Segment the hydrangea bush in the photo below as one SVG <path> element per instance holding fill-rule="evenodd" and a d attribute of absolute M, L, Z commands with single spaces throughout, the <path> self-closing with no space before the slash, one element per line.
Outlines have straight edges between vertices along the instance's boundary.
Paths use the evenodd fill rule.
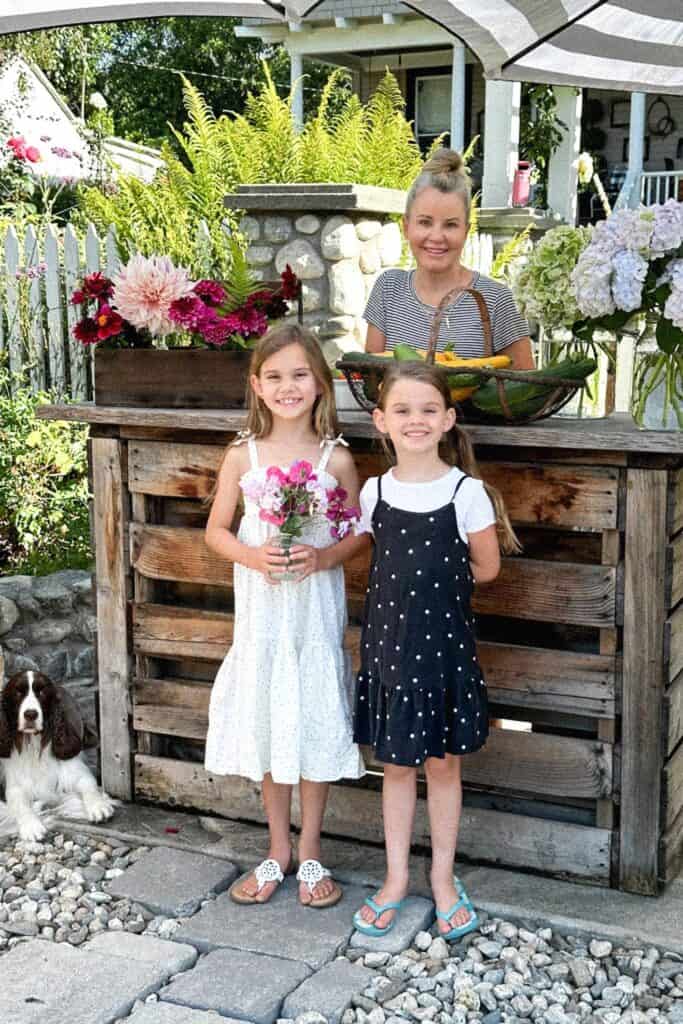
<path fill-rule="evenodd" d="M 581 316 L 571 282 L 571 274 L 581 254 L 591 239 L 591 228 L 561 226 L 549 230 L 534 247 L 527 262 L 518 273 L 514 282 L 514 293 L 521 312 L 526 317 L 538 321 L 548 333 L 559 328 L 571 329 L 573 325 Z"/>

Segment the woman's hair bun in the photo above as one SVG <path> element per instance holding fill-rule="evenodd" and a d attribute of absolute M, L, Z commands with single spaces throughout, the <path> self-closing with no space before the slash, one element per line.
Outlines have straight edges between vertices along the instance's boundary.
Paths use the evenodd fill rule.
<path fill-rule="evenodd" d="M 434 154 L 427 160 L 422 169 L 422 173 L 441 174 L 456 174 L 461 173 L 465 170 L 465 166 L 462 157 L 460 153 L 454 150 L 445 148 L 441 148 L 434 152 Z"/>

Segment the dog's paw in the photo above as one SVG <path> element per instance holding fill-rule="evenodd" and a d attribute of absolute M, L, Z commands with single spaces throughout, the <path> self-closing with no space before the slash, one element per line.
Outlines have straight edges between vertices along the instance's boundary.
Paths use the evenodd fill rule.
<path fill-rule="evenodd" d="M 47 828 L 37 816 L 33 816 L 23 821 L 19 824 L 18 831 L 19 838 L 24 841 L 35 842 L 41 841 L 45 836 L 47 832 Z"/>
<path fill-rule="evenodd" d="M 103 791 L 96 790 L 96 791 L 89 793 L 83 795 L 83 800 L 88 819 L 93 822 L 99 822 L 111 818 L 114 813 L 115 805 L 111 798 Z"/>

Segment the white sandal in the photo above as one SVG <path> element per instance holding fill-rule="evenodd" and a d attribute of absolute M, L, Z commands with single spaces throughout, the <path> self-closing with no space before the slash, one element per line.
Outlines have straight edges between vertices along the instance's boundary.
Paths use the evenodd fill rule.
<path fill-rule="evenodd" d="M 258 899 L 258 895 L 267 884 L 274 882 L 280 885 L 284 880 L 285 876 L 279 864 L 276 860 L 269 858 L 263 861 L 254 869 L 248 871 L 238 878 L 229 889 L 229 897 L 238 904 L 246 904 L 263 903 L 269 901 Z M 256 894 L 250 895 L 240 891 L 243 883 L 253 876 L 258 884 Z M 291 867 L 292 861 L 290 857 L 290 866 L 287 870 L 286 874 L 291 874 L 293 870 Z"/>
<path fill-rule="evenodd" d="M 320 862 L 314 859 L 307 859 L 301 863 L 296 876 L 297 880 L 306 884 L 312 899 L 307 903 L 301 905 L 320 909 L 333 906 L 339 902 L 342 897 L 343 893 L 339 885 L 333 881 L 334 889 L 329 895 L 317 898 L 313 896 L 316 885 L 325 878 L 331 877 L 331 872 L 322 866 Z"/>

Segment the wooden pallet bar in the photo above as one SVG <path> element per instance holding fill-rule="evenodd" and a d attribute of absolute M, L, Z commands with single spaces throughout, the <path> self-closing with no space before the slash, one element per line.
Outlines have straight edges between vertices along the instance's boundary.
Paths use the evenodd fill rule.
<path fill-rule="evenodd" d="M 463 857 L 635 892 L 655 893 L 683 862 L 683 437 L 677 433 L 639 431 L 623 418 L 575 422 L 557 417 L 526 427 L 466 427 L 476 447 L 483 477 L 499 488 L 525 547 L 521 557 L 505 558 L 497 581 L 476 588 L 474 606 L 481 623 L 478 646 L 493 716 L 522 723 L 522 732 L 497 721 L 484 749 L 464 759 L 465 805 L 458 852 Z M 245 421 L 243 412 L 80 406 L 43 407 L 41 417 L 81 419 L 91 424 L 97 556 L 103 779 L 115 795 L 263 822 L 259 785 L 249 780 L 209 775 L 202 766 L 212 679 L 233 638 L 232 566 L 216 557 L 203 543 L 207 504 L 228 441 Z M 325 827 L 329 833 L 378 843 L 382 838 L 377 779 L 383 768 L 368 757 L 369 776 L 352 784 L 333 784 Z M 368 570 L 367 556 L 345 567 L 350 619 L 345 645 L 356 664 Z M 344 425 L 362 480 L 383 470 L 369 417 L 352 414 Z M 426 805 L 419 799 L 415 841 L 429 843 Z"/>

